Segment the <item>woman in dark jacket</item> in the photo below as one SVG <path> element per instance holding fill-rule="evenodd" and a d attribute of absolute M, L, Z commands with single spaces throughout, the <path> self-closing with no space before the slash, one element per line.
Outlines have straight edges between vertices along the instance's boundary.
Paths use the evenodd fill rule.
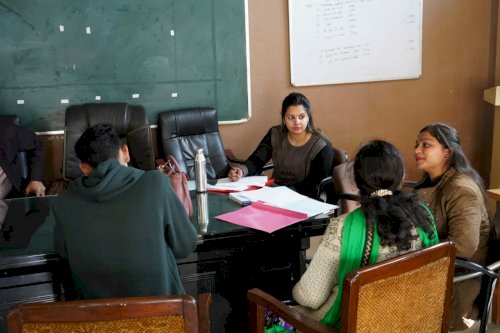
<path fill-rule="evenodd" d="M 440 239 L 449 239 L 455 243 L 457 251 L 456 256 L 485 265 L 488 248 L 488 241 L 492 235 L 492 231 L 483 181 L 476 171 L 472 168 L 463 151 L 457 131 L 452 127 L 443 123 L 433 123 L 423 128 L 418 135 L 415 148 L 415 158 L 417 169 L 424 172 L 423 178 L 416 188 L 420 196 L 431 209 L 435 215 L 437 231 Z M 450 329 L 454 331 L 468 329 L 477 317 L 478 311 L 474 303 L 480 289 L 480 280 L 466 280 L 456 284 L 452 301 L 452 313 Z"/>
<path fill-rule="evenodd" d="M 315 198 L 317 193 L 317 186 L 323 178 L 331 175 L 331 171 L 334 152 L 329 140 L 316 129 L 313 122 L 310 102 L 304 95 L 295 92 L 290 94 L 283 100 L 281 112 L 281 125 L 272 127 L 266 134 L 250 157 L 240 166 L 231 170 L 228 176 L 231 180 L 235 181 L 246 175 L 260 174 L 265 164 L 271 160 L 274 165 L 272 176 L 276 184 L 290 187 L 302 194 Z"/>

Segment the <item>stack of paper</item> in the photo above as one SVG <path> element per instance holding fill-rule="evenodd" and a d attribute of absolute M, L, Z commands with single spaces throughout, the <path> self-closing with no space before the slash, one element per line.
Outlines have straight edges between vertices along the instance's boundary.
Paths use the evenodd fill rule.
<path fill-rule="evenodd" d="M 234 197 L 240 201 L 244 201 L 246 199 L 252 202 L 260 201 L 270 205 L 306 214 L 309 217 L 324 213 L 330 212 L 339 207 L 338 206 L 322 202 L 300 194 L 284 186 L 280 186 L 278 187 L 264 187 L 260 189 L 229 194 L 230 198 Z"/>
<path fill-rule="evenodd" d="M 271 233 L 282 228 L 301 221 L 312 216 L 333 211 L 337 206 L 315 200 L 300 194 L 284 186 L 278 187 L 265 187 L 256 190 L 233 193 L 229 194 L 230 198 L 237 202 L 251 202 L 251 205 L 232 212 L 216 216 L 218 219 L 240 225 Z"/>
<path fill-rule="evenodd" d="M 218 179 L 216 185 L 208 185 L 207 188 L 210 191 L 235 192 L 233 191 L 244 191 L 252 187 L 264 187 L 268 180 L 268 176 L 251 176 L 247 177 L 242 177 L 239 181 L 233 182 L 228 178 L 224 178 Z"/>

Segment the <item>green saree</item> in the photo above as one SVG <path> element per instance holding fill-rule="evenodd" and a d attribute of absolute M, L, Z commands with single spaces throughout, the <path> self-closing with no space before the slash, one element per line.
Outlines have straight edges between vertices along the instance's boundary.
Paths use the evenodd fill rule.
<path fill-rule="evenodd" d="M 342 234 L 341 256 L 340 258 L 337 295 L 332 306 L 321 321 L 324 324 L 339 329 L 341 311 L 343 283 L 345 276 L 350 272 L 361 267 L 363 253 L 366 235 L 366 223 L 364 214 L 360 207 L 349 214 L 345 219 Z M 433 234 L 430 238 L 423 229 L 417 227 L 418 234 L 424 248 L 438 243 L 439 241 L 432 214 L 428 208 L 422 204 L 422 205 L 429 214 L 433 222 Z M 380 243 L 380 237 L 377 232 L 373 232 L 373 244 L 368 263 L 371 264 L 378 262 Z M 295 332 L 294 330 L 288 330 L 277 325 L 273 325 L 265 330 L 266 333 L 272 333 Z M 377 227 L 375 222 L 374 227 L 376 231 Z"/>
<path fill-rule="evenodd" d="M 349 214 L 346 218 L 342 235 L 341 257 L 339 267 L 338 290 L 334 303 L 321 322 L 332 327 L 339 328 L 341 311 L 343 283 L 345 276 L 350 272 L 361 267 L 361 263 L 366 235 L 366 228 L 365 217 L 361 209 L 359 208 Z M 417 228 L 419 236 L 422 242 L 423 247 L 427 247 L 435 244 L 439 241 L 437 233 L 434 225 L 434 232 L 431 239 L 420 227 Z M 374 231 L 373 244 L 369 259 L 369 264 L 377 263 L 380 245 L 380 236 Z M 424 204 L 423 206 L 427 211 L 433 219 L 433 215 Z M 376 231 L 376 222 L 374 227 Z"/>

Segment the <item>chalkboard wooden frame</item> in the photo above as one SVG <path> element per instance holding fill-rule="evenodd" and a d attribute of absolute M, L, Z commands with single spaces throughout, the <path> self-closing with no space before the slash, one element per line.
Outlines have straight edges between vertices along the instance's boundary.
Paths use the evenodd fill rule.
<path fill-rule="evenodd" d="M 421 76 L 422 40 L 422 17 L 423 5 L 422 0 L 353 0 L 349 1 L 327 0 L 289 0 L 289 24 L 291 83 L 295 86 L 304 86 L 390 80 L 417 78 Z"/>
<path fill-rule="evenodd" d="M 250 109 L 247 9 L 247 0 L 147 0 L 108 0 L 104 1 L 56 0 L 48 2 L 44 0 L 4 0 L 0 4 L 0 114 L 18 114 L 24 126 L 39 132 L 62 130 L 64 125 L 64 111 L 69 105 L 102 102 L 126 102 L 144 106 L 151 124 L 156 124 L 158 112 L 187 107 L 213 107 L 217 109 L 219 121 L 223 123 L 244 122 L 251 116 Z"/>

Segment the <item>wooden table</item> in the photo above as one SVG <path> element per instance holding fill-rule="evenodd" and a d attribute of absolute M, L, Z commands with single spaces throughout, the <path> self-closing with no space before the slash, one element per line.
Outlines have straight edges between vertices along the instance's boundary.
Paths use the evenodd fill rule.
<path fill-rule="evenodd" d="M 218 314 L 213 320 L 213 331 L 218 333 L 229 332 L 245 332 L 247 319 L 247 302 L 246 293 L 248 289 L 259 288 L 280 299 L 291 299 L 291 290 L 305 269 L 305 251 L 309 246 L 309 237 L 322 235 L 330 219 L 325 216 L 309 219 L 277 231 L 271 234 L 222 221 L 214 217 L 220 214 L 241 208 L 225 195 L 208 193 L 209 224 L 206 230 L 201 230 L 197 222 L 196 213 L 191 220 L 198 230 L 198 245 L 196 250 L 191 256 L 177 261 L 182 281 L 188 294 L 195 296 L 200 293 L 210 292 L 213 296 L 212 312 Z M 53 252 L 52 239 L 53 226 L 45 221 L 49 211 L 51 197 L 6 200 L 8 210 L 0 216 L 0 251 L 0 257 L 26 256 Z M 197 196 L 192 192 L 193 211 L 197 212 Z M 0 298 L 0 311 L 2 302 Z"/>

